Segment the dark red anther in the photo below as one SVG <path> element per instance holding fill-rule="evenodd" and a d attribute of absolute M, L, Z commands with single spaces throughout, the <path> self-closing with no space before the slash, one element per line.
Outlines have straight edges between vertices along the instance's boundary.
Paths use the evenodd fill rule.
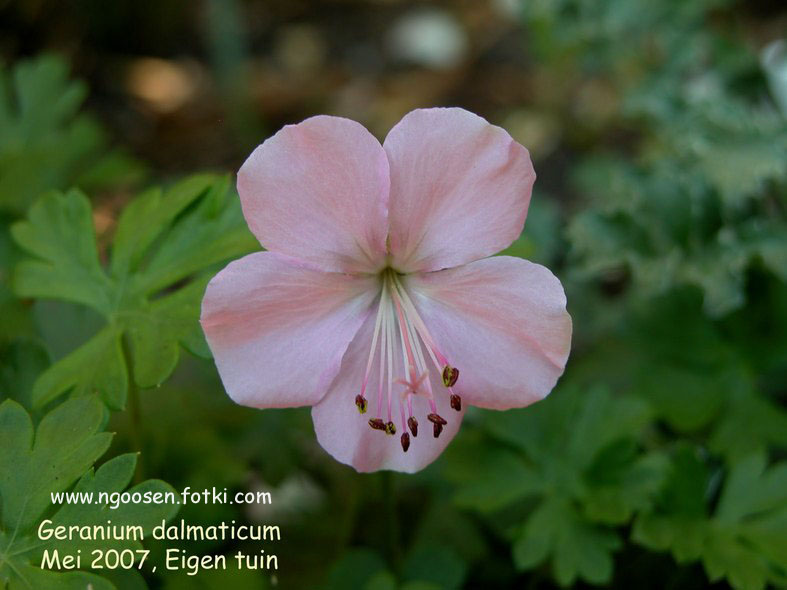
<path fill-rule="evenodd" d="M 455 394 L 451 394 L 450 397 L 450 404 L 451 408 L 457 411 L 461 411 L 461 407 L 462 403 L 461 398 L 459 395 Z"/>
<path fill-rule="evenodd" d="M 433 425 L 433 430 L 434 438 L 438 438 L 440 435 L 443 429 L 443 424 L 436 422 Z"/>
<path fill-rule="evenodd" d="M 366 398 L 359 394 L 355 398 L 355 404 L 358 409 L 360 414 L 366 413 L 368 405 Z"/>
<path fill-rule="evenodd" d="M 379 418 L 369 419 L 369 424 L 372 429 L 385 431 L 386 430 L 386 426 L 382 419 Z"/>
<path fill-rule="evenodd" d="M 457 382 L 459 374 L 459 370 L 457 368 L 446 365 L 443 370 L 442 374 L 442 378 L 443 382 L 446 387 L 452 387 Z"/>
<path fill-rule="evenodd" d="M 429 421 L 433 422 L 435 424 L 439 424 L 443 426 L 447 424 L 447 421 L 436 413 L 430 413 L 427 417 Z"/>
<path fill-rule="evenodd" d="M 415 417 L 411 416 L 412 417 L 409 417 L 407 422 L 411 432 L 412 432 L 413 437 L 417 437 L 418 433 L 418 422 Z"/>
<path fill-rule="evenodd" d="M 403 452 L 407 452 L 409 448 L 410 444 L 410 438 L 408 433 L 404 432 L 401 436 L 401 443 L 403 451 Z"/>
<path fill-rule="evenodd" d="M 389 421 L 385 426 L 385 430 L 386 434 L 391 435 L 395 434 L 396 432 L 396 428 L 395 424 L 391 421 Z"/>

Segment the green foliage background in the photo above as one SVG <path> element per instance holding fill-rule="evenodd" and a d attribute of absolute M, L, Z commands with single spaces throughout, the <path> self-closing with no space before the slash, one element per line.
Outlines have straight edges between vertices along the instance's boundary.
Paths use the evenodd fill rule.
<path fill-rule="evenodd" d="M 522 127 L 520 140 L 532 148 L 539 179 L 524 234 L 505 253 L 535 260 L 553 268 L 566 287 L 576 335 L 567 372 L 548 399 L 527 409 L 498 413 L 471 409 L 456 440 L 436 463 L 417 475 L 358 475 L 318 449 L 307 410 L 257 411 L 233 405 L 223 392 L 196 319 L 206 281 L 229 260 L 259 248 L 243 222 L 231 172 L 175 174 L 131 156 L 122 136 L 114 141 L 85 104 L 86 86 L 70 77 L 66 59 L 49 54 L 9 62 L 0 73 L 0 401 L 0 545 L 0 588 L 266 588 L 382 588 L 403 589 L 603 587 L 669 588 L 728 587 L 745 590 L 787 586 L 787 99 L 787 40 L 759 52 L 739 6 L 727 0 L 610 0 L 533 0 L 515 8 L 515 34 L 525 42 L 514 62 L 533 80 L 527 99 L 506 109 L 460 102 L 498 124 Z M 158 490 L 210 487 L 272 491 L 275 504 L 263 513 L 228 505 L 183 506 L 178 517 L 200 525 L 224 521 L 281 523 L 283 541 L 265 550 L 279 554 L 279 572 L 206 572 L 195 579 L 172 572 L 51 572 L 37 568 L 46 547 L 34 537 L 37 521 L 88 524 L 107 518 L 100 508 L 49 505 L 49 491 L 125 489 Z M 226 37 L 249 4 L 207 2 L 209 58 L 239 154 L 267 135 L 245 82 L 248 39 Z M 176 515 L 173 507 L 128 507 L 111 513 L 113 520 L 151 526 Z M 223 554 L 258 548 L 238 543 L 195 542 L 193 552 Z M 113 220 L 109 229 L 95 230 L 107 207 Z M 163 546 L 152 541 L 153 559 L 161 559 Z M 62 541 L 63 550 L 92 547 Z"/>

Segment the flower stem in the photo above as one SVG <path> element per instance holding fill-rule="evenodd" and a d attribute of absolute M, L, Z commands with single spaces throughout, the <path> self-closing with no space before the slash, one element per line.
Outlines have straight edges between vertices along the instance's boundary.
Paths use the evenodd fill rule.
<path fill-rule="evenodd" d="M 123 337 L 121 345 L 128 374 L 128 391 L 127 402 L 128 400 L 129 429 L 132 449 L 137 452 L 137 463 L 134 478 L 134 482 L 139 483 L 145 480 L 145 471 L 142 435 L 142 425 L 139 389 L 134 379 L 132 359 L 130 351 L 130 346 L 125 336 Z"/>
<path fill-rule="evenodd" d="M 399 574 L 401 563 L 401 553 L 399 543 L 399 524 L 396 512 L 396 500 L 394 483 L 393 479 L 394 473 L 390 471 L 384 471 L 381 473 L 382 483 L 382 488 L 384 500 L 384 522 L 386 534 L 386 555 L 390 556 L 390 563 L 395 574 Z"/>

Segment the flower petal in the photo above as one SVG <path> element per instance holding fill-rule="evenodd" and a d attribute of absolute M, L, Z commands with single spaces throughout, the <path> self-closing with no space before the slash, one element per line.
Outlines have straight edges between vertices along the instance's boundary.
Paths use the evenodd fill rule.
<path fill-rule="evenodd" d="M 209 282 L 202 304 L 201 323 L 227 393 L 236 403 L 259 408 L 288 407 L 314 404 L 321 399 L 339 370 L 342 356 L 368 314 L 380 290 L 375 279 L 325 272 L 308 267 L 298 261 L 268 252 L 258 252 L 231 263 Z"/>
<path fill-rule="evenodd" d="M 368 420 L 377 416 L 378 362 L 374 363 L 369 383 L 374 384 L 367 392 L 369 410 L 361 416 L 353 402 L 363 378 L 374 326 L 374 317 L 369 317 L 350 345 L 342 362 L 341 370 L 326 396 L 312 408 L 312 416 L 318 441 L 322 447 L 338 461 L 350 465 L 360 472 L 368 472 L 386 469 L 413 473 L 425 467 L 437 458 L 458 431 L 464 412 L 456 412 L 449 407 L 448 396 L 439 376 L 433 370 L 430 375 L 439 414 L 448 421 L 438 439 L 433 438 L 432 425 L 426 418 L 430 411 L 428 401 L 421 396 L 413 397 L 413 412 L 419 423 L 419 437 L 412 437 L 409 449 L 406 453 L 402 450 L 400 438 L 403 433 L 397 395 L 404 389 L 401 385 L 394 385 L 393 420 L 398 432 L 392 436 L 370 428 Z M 394 366 L 396 372 L 402 373 L 401 348 L 397 344 L 394 348 Z M 382 418 L 387 421 L 387 410 L 384 402 Z"/>
<path fill-rule="evenodd" d="M 383 145 L 390 162 L 391 184 L 389 214 L 389 235 L 394 267 L 403 272 L 430 271 L 455 266 L 491 255 L 510 245 L 520 234 L 524 224 L 535 175 L 528 151 L 512 139 L 506 131 L 465 110 L 458 108 L 417 109 L 405 116 L 389 133 Z"/>
<path fill-rule="evenodd" d="M 461 267 L 407 277 L 406 285 L 415 305 L 441 351 L 460 372 L 455 389 L 470 404 L 486 408 L 501 409 L 526 406 L 545 397 L 551 390 L 562 373 L 570 350 L 572 326 L 563 289 L 558 279 L 546 268 L 522 259 L 500 256 L 471 263 Z"/>
<path fill-rule="evenodd" d="M 385 262 L 389 187 L 388 162 L 380 143 L 359 123 L 343 118 L 328 116 L 315 116 L 296 125 L 287 125 L 255 149 L 240 169 L 238 175 L 238 189 L 245 217 L 251 230 L 266 249 L 316 263 L 326 270 L 343 272 L 372 271 L 379 269 Z"/>

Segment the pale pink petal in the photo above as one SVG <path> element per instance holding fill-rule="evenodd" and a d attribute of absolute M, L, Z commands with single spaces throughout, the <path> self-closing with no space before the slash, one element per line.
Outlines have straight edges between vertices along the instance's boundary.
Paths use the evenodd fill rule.
<path fill-rule="evenodd" d="M 398 431 L 392 436 L 370 428 L 368 420 L 377 416 L 378 369 L 375 361 L 369 383 L 374 385 L 367 390 L 368 411 L 361 416 L 353 402 L 362 381 L 374 325 L 374 317 L 370 317 L 351 344 L 343 360 L 341 370 L 326 396 L 312 408 L 312 416 L 318 441 L 322 447 L 338 461 L 350 465 L 360 472 L 368 472 L 385 469 L 407 472 L 415 472 L 425 467 L 437 458 L 458 431 L 464 412 L 457 412 L 449 407 L 448 395 L 435 371 L 430 374 L 439 414 L 448 421 L 438 439 L 433 438 L 433 424 L 426 419 L 430 411 L 428 402 L 420 396 L 413 398 L 413 412 L 419 423 L 418 437 L 412 437 L 409 449 L 406 453 L 402 450 L 400 438 L 403 431 L 397 397 L 394 398 L 392 419 Z M 400 349 L 397 343 L 394 367 L 399 375 L 404 375 Z M 382 418 L 387 421 L 387 407 L 384 403 Z M 404 387 L 397 384 L 394 389 L 398 394 Z"/>
<path fill-rule="evenodd" d="M 352 120 L 329 116 L 316 116 L 296 125 L 286 126 L 254 150 L 238 172 L 238 189 L 245 217 L 251 230 L 266 249 L 314 262 L 327 270 L 346 272 L 378 270 L 384 263 L 386 250 L 388 196 L 389 190 L 388 161 L 380 143 L 360 124 Z"/>
<path fill-rule="evenodd" d="M 208 285 L 202 304 L 201 323 L 227 393 L 236 403 L 259 408 L 288 407 L 315 404 L 321 399 L 339 370 L 342 356 L 368 314 L 379 291 L 376 279 L 325 272 L 306 267 L 303 263 L 269 252 L 258 252 L 231 263 L 214 277 Z"/>
<path fill-rule="evenodd" d="M 468 403 L 485 408 L 502 409 L 526 406 L 545 397 L 551 390 L 562 373 L 569 353 L 572 328 L 571 318 L 567 312 L 564 291 L 558 279 L 545 267 L 517 258 L 501 256 L 475 262 L 456 268 L 406 277 L 406 286 L 417 308 L 440 350 L 461 373 L 455 389 Z"/>
<path fill-rule="evenodd" d="M 393 266 L 404 272 L 437 270 L 473 261 L 498 252 L 512 243 L 522 233 L 535 175 L 528 151 L 512 139 L 506 131 L 465 110 L 457 108 L 436 108 L 411 111 L 391 130 L 384 142 L 384 148 L 389 158 L 391 182 L 389 214 L 390 249 L 393 255 Z"/>

